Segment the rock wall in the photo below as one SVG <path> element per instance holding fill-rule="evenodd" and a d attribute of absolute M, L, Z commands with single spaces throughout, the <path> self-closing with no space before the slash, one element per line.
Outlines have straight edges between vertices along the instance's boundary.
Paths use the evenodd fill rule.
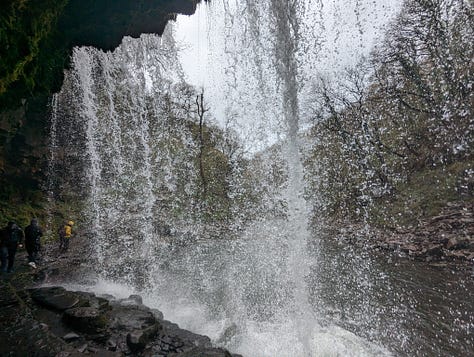
<path fill-rule="evenodd" d="M 29 202 L 33 205 L 40 204 L 40 187 L 44 177 L 45 160 L 47 156 L 46 141 L 49 114 L 48 101 L 51 94 L 59 90 L 63 80 L 63 70 L 67 68 L 70 54 L 74 46 L 94 46 L 104 50 L 111 50 L 118 46 L 124 36 L 138 36 L 142 33 L 162 33 L 167 21 L 175 17 L 176 13 L 189 14 L 194 13 L 198 0 L 58 0 L 38 1 L 7 0 L 0 3 L 0 184 L 1 220 L 14 219 L 15 214 L 7 210 L 18 202 Z"/>

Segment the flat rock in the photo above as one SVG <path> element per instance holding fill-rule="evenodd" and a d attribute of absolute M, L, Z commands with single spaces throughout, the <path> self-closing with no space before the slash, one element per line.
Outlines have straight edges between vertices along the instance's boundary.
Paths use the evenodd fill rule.
<path fill-rule="evenodd" d="M 43 288 L 31 289 L 30 291 L 32 299 L 37 303 L 42 306 L 52 309 L 63 311 L 70 309 L 78 305 L 81 301 L 81 297 L 78 295 L 67 291 L 61 287 L 41 287 Z"/>
<path fill-rule="evenodd" d="M 232 355 L 226 350 L 219 348 L 211 348 L 197 347 L 188 351 L 180 353 L 172 354 L 168 355 L 171 357 L 232 357 Z"/>
<path fill-rule="evenodd" d="M 77 308 L 69 309 L 65 311 L 63 317 L 63 321 L 69 326 L 75 330 L 89 334 L 94 334 L 102 332 L 106 328 L 107 324 L 107 320 L 106 316 L 97 309 L 92 307 L 81 307 Z"/>
<path fill-rule="evenodd" d="M 154 315 L 149 309 L 145 307 L 127 306 L 114 306 L 111 315 L 111 319 L 110 328 L 117 329 L 127 331 L 140 330 L 145 329 L 155 324 L 157 320 Z"/>

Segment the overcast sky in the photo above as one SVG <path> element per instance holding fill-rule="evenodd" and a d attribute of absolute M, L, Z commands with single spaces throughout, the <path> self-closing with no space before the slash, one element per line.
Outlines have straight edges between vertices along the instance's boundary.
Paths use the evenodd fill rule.
<path fill-rule="evenodd" d="M 175 38 L 183 49 L 180 56 L 188 82 L 198 87 L 203 87 L 208 101 L 215 116 L 219 122 L 223 123 L 229 115 L 231 105 L 227 102 L 236 100 L 249 91 L 248 88 L 242 89 L 240 94 L 233 96 L 229 87 L 230 72 L 235 71 L 238 77 L 244 75 L 248 69 L 237 69 L 229 67 L 228 55 L 229 49 L 249 55 L 248 49 L 239 49 L 234 42 L 233 47 L 228 43 L 232 33 L 237 37 L 243 26 L 241 17 L 233 18 L 233 10 L 228 7 L 235 1 L 237 5 L 229 7 L 238 8 L 241 14 L 245 1 L 241 0 L 215 0 L 210 2 L 200 4 L 195 14 L 191 16 L 179 15 L 174 26 Z M 321 46 L 312 53 L 305 53 L 305 71 L 311 76 L 317 73 L 327 73 L 336 72 L 345 66 L 356 64 L 361 55 L 368 55 L 374 44 L 382 38 L 384 29 L 399 9 L 401 0 L 307 0 L 307 6 L 305 17 L 305 40 L 318 42 Z M 242 123 L 242 131 L 255 132 L 254 128 Z M 242 116 L 256 116 L 255 112 L 250 111 Z M 232 112 L 236 110 L 234 105 Z M 228 10 L 224 10 L 225 5 Z"/>

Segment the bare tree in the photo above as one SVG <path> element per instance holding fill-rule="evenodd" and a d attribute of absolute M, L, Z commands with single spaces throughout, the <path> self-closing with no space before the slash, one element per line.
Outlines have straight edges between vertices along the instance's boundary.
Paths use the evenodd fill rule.
<path fill-rule="evenodd" d="M 204 117 L 205 113 L 209 111 L 209 108 L 206 108 L 204 102 L 204 89 L 202 89 L 201 93 L 197 95 L 195 100 L 196 108 L 196 114 L 198 115 L 199 123 L 199 155 L 198 155 L 200 175 L 201 179 L 203 192 L 203 196 L 206 197 L 208 188 L 208 181 L 205 174 L 203 159 L 205 147 L 204 134 Z"/>

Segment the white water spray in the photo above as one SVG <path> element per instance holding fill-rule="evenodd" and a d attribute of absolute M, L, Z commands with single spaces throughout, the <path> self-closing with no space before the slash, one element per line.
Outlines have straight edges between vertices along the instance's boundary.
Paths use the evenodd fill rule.
<path fill-rule="evenodd" d="M 236 70 L 247 75 L 240 78 L 233 73 L 234 80 L 226 91 L 234 90 L 239 104 L 249 102 L 244 120 L 265 121 L 253 138 L 268 137 L 265 145 L 256 145 L 262 152 L 247 163 L 247 174 L 261 167 L 262 174 L 254 184 L 267 205 L 248 220 L 221 240 L 209 240 L 204 220 L 194 219 L 199 178 L 194 175 L 198 146 L 194 137 L 196 127 L 189 106 L 185 83 L 180 82 L 179 69 L 172 66 L 177 56 L 172 45 L 154 36 L 145 36 L 138 40 L 125 39 L 121 47 L 110 54 L 90 48 L 75 49 L 72 68 L 67 77 L 59 101 L 64 111 L 68 104 L 72 112 L 60 124 L 75 126 L 79 135 L 76 152 L 82 150 L 79 165 L 86 178 L 84 186 L 88 202 L 87 211 L 99 262 L 98 272 L 103 278 L 128 283 L 147 296 L 148 301 L 188 328 L 211 335 L 216 343 L 246 355 L 273 356 L 284 351 L 293 356 L 328 355 L 356 351 L 355 355 L 388 354 L 385 350 L 333 325 L 323 328 L 310 301 L 315 299 L 315 292 L 310 293 L 310 264 L 316 264 L 308 254 L 310 235 L 308 230 L 309 208 L 304 196 L 304 170 L 300 143 L 302 63 L 301 29 L 304 7 L 300 1 L 271 0 L 258 2 L 247 0 L 246 5 L 251 20 L 250 45 L 236 58 L 239 47 L 227 49 Z M 255 58 L 244 58 L 251 48 L 262 46 Z M 283 183 L 273 179 L 273 169 L 280 170 Z M 234 192 L 242 190 L 245 183 L 234 181 Z M 237 105 L 227 105 L 228 113 L 237 109 Z M 244 69 L 239 69 L 240 61 L 246 61 Z M 273 152 L 268 143 L 276 144 Z"/>

